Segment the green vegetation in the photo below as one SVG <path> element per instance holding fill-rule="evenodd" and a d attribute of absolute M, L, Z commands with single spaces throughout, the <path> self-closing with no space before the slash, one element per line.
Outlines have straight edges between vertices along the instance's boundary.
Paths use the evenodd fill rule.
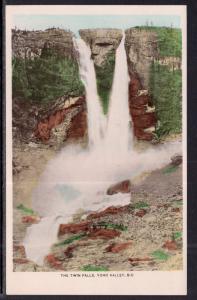
<path fill-rule="evenodd" d="M 150 81 L 149 83 L 150 91 L 156 110 L 157 117 L 159 121 L 156 127 L 156 134 L 158 138 L 167 135 L 171 133 L 181 133 L 182 123 L 181 121 L 182 117 L 182 85 L 181 70 L 170 70 L 168 66 L 159 65 L 159 63 L 153 63 L 151 67 L 150 76 Z"/>
<path fill-rule="evenodd" d="M 149 206 L 149 204 L 145 202 L 141 201 L 138 202 L 133 204 L 133 208 L 138 209 L 144 208 L 148 208 Z"/>
<path fill-rule="evenodd" d="M 182 38 L 181 29 L 177 28 L 164 27 L 146 26 L 137 26 L 136 28 L 149 31 L 153 31 L 157 33 L 158 41 L 159 53 L 160 57 L 169 56 L 177 57 L 181 57 L 182 47 Z"/>
<path fill-rule="evenodd" d="M 182 232 L 177 231 L 179 232 L 174 232 L 173 236 L 172 237 L 173 240 L 177 240 L 182 238 Z"/>
<path fill-rule="evenodd" d="M 163 171 L 164 174 L 168 174 L 176 171 L 178 167 L 176 166 L 170 165 L 166 167 L 165 168 Z"/>
<path fill-rule="evenodd" d="M 163 251 L 161 250 L 157 250 L 155 251 L 150 255 L 155 259 L 165 261 L 169 258 L 169 255 Z"/>
<path fill-rule="evenodd" d="M 22 204 L 21 204 L 17 206 L 17 209 L 22 210 L 20 211 L 27 215 L 35 215 L 35 212 L 31 209 L 26 207 Z"/>
<path fill-rule="evenodd" d="M 51 52 L 45 53 L 40 57 L 32 59 L 13 58 L 12 64 L 13 68 L 12 80 L 13 84 L 13 96 L 36 102 L 47 103 L 59 97 L 64 95 L 73 96 L 78 96 L 84 94 L 84 87 L 79 77 L 78 65 L 76 61 L 64 57 L 60 57 Z"/>
<path fill-rule="evenodd" d="M 79 240 L 85 236 L 87 235 L 85 234 L 81 234 L 79 235 L 75 235 L 61 242 L 55 244 L 55 246 L 61 246 L 69 244 L 77 240 Z"/>
<path fill-rule="evenodd" d="M 97 83 L 97 90 L 100 97 L 102 103 L 103 109 L 104 114 L 107 114 L 108 110 L 110 93 L 111 91 L 113 80 L 114 71 L 115 63 L 115 52 L 113 51 L 111 51 L 108 55 L 105 62 L 102 66 L 96 66 L 95 64 L 95 68 Z"/>
<path fill-rule="evenodd" d="M 83 266 L 81 270 L 84 271 L 108 271 L 108 268 L 103 266 L 98 266 L 90 265 L 86 265 L 84 266 Z"/>
<path fill-rule="evenodd" d="M 115 229 L 123 231 L 127 231 L 128 227 L 127 227 L 122 224 L 116 224 L 103 222 L 99 222 L 97 225 L 100 227 L 102 227 L 106 229 Z"/>

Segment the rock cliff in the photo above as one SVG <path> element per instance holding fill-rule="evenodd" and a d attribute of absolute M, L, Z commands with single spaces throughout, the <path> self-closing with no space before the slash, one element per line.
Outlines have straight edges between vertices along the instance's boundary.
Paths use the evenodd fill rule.
<path fill-rule="evenodd" d="M 36 140 L 56 146 L 61 146 L 64 141 L 69 139 L 70 136 L 75 135 L 72 131 L 76 129 L 72 125 L 78 114 L 83 115 L 83 121 L 77 126 L 82 126 L 80 132 L 78 132 L 77 138 L 82 138 L 86 136 L 87 125 L 85 120 L 86 118 L 86 105 L 84 88 L 80 80 L 78 70 L 77 55 L 73 43 L 73 32 L 53 28 L 42 31 L 30 31 L 12 30 L 12 52 L 13 74 L 13 136 L 16 141 L 20 141 L 27 142 Z M 79 115 L 78 119 L 82 118 Z"/>

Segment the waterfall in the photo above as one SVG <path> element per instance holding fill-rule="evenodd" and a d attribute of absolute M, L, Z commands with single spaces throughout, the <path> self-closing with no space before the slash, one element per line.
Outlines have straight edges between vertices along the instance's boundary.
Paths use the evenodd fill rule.
<path fill-rule="evenodd" d="M 98 147 L 101 142 L 102 132 L 104 119 L 102 113 L 99 98 L 97 94 L 97 90 L 95 70 L 93 61 L 91 58 L 91 52 L 90 48 L 82 39 L 78 38 L 79 39 L 74 39 L 74 43 L 75 47 L 79 54 L 79 70 L 81 79 L 85 87 L 86 93 L 87 110 L 88 116 L 88 131 L 89 147 Z"/>
<path fill-rule="evenodd" d="M 41 176 L 39 182 L 32 195 L 32 207 L 42 218 L 39 224 L 34 224 L 28 228 L 23 244 L 25 248 L 27 258 L 39 264 L 43 264 L 44 258 L 49 252 L 52 244 L 56 242 L 59 225 L 65 223 L 72 221 L 72 215 L 81 209 L 86 213 L 88 211 L 102 210 L 112 205 L 125 205 L 130 203 L 130 194 L 122 194 L 120 193 L 110 196 L 106 194 L 106 190 L 112 183 L 131 178 L 146 170 L 153 170 L 166 164 L 169 160 L 170 155 L 174 154 L 180 147 L 177 143 L 153 147 L 146 151 L 141 153 L 134 151 L 129 145 L 129 139 L 132 135 L 129 125 L 128 90 L 128 78 L 127 63 L 123 37 L 116 53 L 116 57 L 115 70 L 108 117 L 107 122 L 102 113 L 101 105 L 97 93 L 95 72 L 90 50 L 83 40 L 79 39 L 75 41 L 75 45 L 79 52 L 80 58 L 79 65 L 81 78 L 85 86 L 88 115 L 88 129 L 89 145 L 88 149 L 81 149 L 79 145 L 71 145 L 64 148 L 47 165 L 45 170 Z"/>
<path fill-rule="evenodd" d="M 129 143 L 131 143 L 132 134 L 132 130 L 129 130 L 130 118 L 128 104 L 128 85 L 129 81 L 127 61 L 126 53 L 124 43 L 125 45 L 125 36 L 123 33 L 123 37 L 119 46 L 116 52 L 116 56 L 115 69 L 112 90 L 110 99 L 109 110 L 108 124 L 107 128 L 106 141 L 106 147 L 110 152 L 111 155 L 118 157 L 124 157 L 128 153 Z"/>

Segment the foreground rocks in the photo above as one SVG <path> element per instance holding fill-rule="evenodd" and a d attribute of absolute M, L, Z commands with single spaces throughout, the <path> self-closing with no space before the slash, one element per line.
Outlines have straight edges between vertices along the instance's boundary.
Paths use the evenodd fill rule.
<path fill-rule="evenodd" d="M 109 195 L 112 195 L 118 193 L 130 193 L 131 191 L 131 184 L 130 180 L 126 180 L 124 181 L 123 181 L 119 183 L 115 184 L 108 188 L 106 193 Z"/>
<path fill-rule="evenodd" d="M 31 225 L 30 221 L 34 221 L 34 215 L 26 215 L 17 209 L 13 212 L 15 217 L 14 232 L 14 271 L 40 271 L 44 272 L 94 270 L 99 269 L 112 271 L 159 270 L 182 270 L 182 209 L 183 203 L 182 199 L 181 178 L 181 165 L 177 166 L 168 173 L 166 171 L 170 165 L 162 169 L 153 171 L 141 182 L 132 188 L 132 197 L 130 205 L 115 207 L 112 206 L 102 211 L 90 213 L 85 220 L 82 220 L 77 223 L 64 224 L 60 225 L 59 231 L 58 240 L 51 248 L 50 253 L 46 254 L 43 266 L 39 266 L 27 259 L 22 243 L 27 227 Z M 29 220 L 29 222 L 23 222 L 24 219 Z"/>

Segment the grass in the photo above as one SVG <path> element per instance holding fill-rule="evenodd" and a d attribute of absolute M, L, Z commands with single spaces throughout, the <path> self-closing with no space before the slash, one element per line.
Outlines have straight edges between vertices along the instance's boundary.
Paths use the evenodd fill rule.
<path fill-rule="evenodd" d="M 86 265 L 82 267 L 81 270 L 84 271 L 108 271 L 108 268 L 103 266 L 88 265 Z"/>
<path fill-rule="evenodd" d="M 106 229 L 115 229 L 123 231 L 127 231 L 128 227 L 123 225 L 124 224 L 116 224 L 103 222 L 99 222 L 97 225 L 100 227 L 104 227 Z"/>
<path fill-rule="evenodd" d="M 12 65 L 12 69 L 13 97 L 18 97 L 24 99 L 28 101 L 38 102 L 44 104 L 49 102 L 63 95 L 74 96 L 84 95 L 84 87 L 80 79 L 79 74 L 78 65 L 75 60 L 56 56 L 52 53 L 48 55 L 44 55 L 40 57 L 34 58 L 34 60 L 28 59 L 17 58 L 13 58 Z"/>
<path fill-rule="evenodd" d="M 79 235 L 75 235 L 67 239 L 66 239 L 63 241 L 55 244 L 56 247 L 59 246 L 67 245 L 72 243 L 73 242 L 77 240 L 79 240 L 85 236 L 87 235 L 85 234 L 81 234 Z"/>
<path fill-rule="evenodd" d="M 22 204 L 21 204 L 17 206 L 17 210 L 18 209 L 22 212 L 27 215 L 35 215 L 35 212 L 31 209 L 26 207 Z"/>
<path fill-rule="evenodd" d="M 139 202 L 133 204 L 133 208 L 138 209 L 144 208 L 148 208 L 149 206 L 149 204 L 143 201 L 139 201 Z"/>
<path fill-rule="evenodd" d="M 155 105 L 157 118 L 159 120 L 156 126 L 156 134 L 159 138 L 163 136 L 167 135 L 171 133 L 176 134 L 181 132 L 182 128 L 182 79 L 181 70 L 170 70 L 168 66 L 163 66 L 156 62 L 152 64 L 150 71 L 150 78 L 149 83 L 150 93 L 152 97 L 153 103 Z"/>
<path fill-rule="evenodd" d="M 111 51 L 108 55 L 104 63 L 100 66 L 95 65 L 96 78 L 97 82 L 97 88 L 98 94 L 100 98 L 102 103 L 103 109 L 104 114 L 107 114 L 109 105 L 109 101 L 111 89 L 112 87 L 113 79 L 115 64 L 115 51 Z"/>
<path fill-rule="evenodd" d="M 170 165 L 168 166 L 163 170 L 163 174 L 167 174 L 172 173 L 176 171 L 178 167 L 176 166 Z"/>
<path fill-rule="evenodd" d="M 161 250 L 157 250 L 153 252 L 152 251 L 151 255 L 154 259 L 158 260 L 165 261 L 169 258 L 169 255 L 163 251 Z"/>
<path fill-rule="evenodd" d="M 182 232 L 176 231 L 178 232 L 174 232 L 172 238 L 174 240 L 178 240 L 182 238 Z"/>

